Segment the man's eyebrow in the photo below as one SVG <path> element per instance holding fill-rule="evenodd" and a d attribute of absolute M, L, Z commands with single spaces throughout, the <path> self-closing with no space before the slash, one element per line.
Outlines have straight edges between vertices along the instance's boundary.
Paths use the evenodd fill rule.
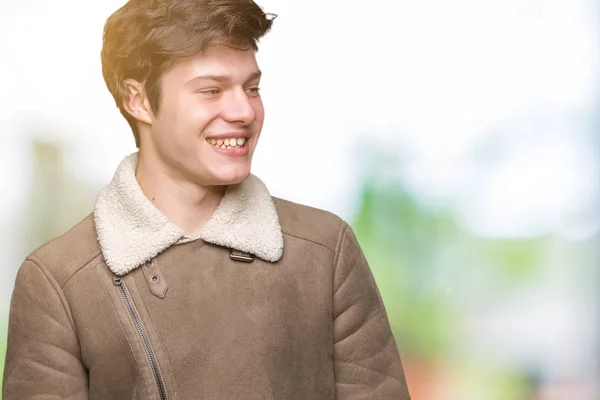
<path fill-rule="evenodd" d="M 249 77 L 247 81 L 252 81 L 258 79 L 262 76 L 262 71 L 257 71 L 253 73 L 249 76 Z"/>
<path fill-rule="evenodd" d="M 192 78 L 187 84 L 194 82 L 198 80 L 210 80 L 215 81 L 221 83 L 227 83 L 231 82 L 231 77 L 224 75 L 203 75 Z M 262 73 L 261 71 L 257 71 L 248 76 L 247 82 L 255 80 L 261 77 Z"/>

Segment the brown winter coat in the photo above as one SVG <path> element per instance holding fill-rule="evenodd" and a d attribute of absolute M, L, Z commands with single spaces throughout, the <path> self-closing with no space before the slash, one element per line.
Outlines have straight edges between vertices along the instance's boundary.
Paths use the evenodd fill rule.
<path fill-rule="evenodd" d="M 19 270 L 11 304 L 7 352 L 2 393 L 4 400 L 46 399 L 98 400 L 293 399 L 313 400 L 324 399 L 409 399 L 400 359 L 381 298 L 368 265 L 350 227 L 334 214 L 271 197 L 262 182 L 252 175 L 240 185 L 231 186 L 201 234 L 188 237 L 153 206 L 135 182 L 136 154 L 122 161 L 112 182 L 100 193 L 94 213 L 70 230 L 29 255 Z"/>

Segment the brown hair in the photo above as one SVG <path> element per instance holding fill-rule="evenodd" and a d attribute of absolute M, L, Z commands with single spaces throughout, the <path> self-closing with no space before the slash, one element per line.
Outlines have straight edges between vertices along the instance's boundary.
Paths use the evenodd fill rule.
<path fill-rule="evenodd" d="M 224 45 L 244 50 L 252 48 L 256 52 L 258 40 L 268 32 L 276 15 L 264 13 L 258 5 L 251 0 L 129 0 L 125 5 L 110 16 L 105 24 L 101 56 L 103 77 L 121 113 L 128 122 L 133 131 L 137 148 L 140 142 L 136 121 L 123 107 L 123 98 L 128 93 L 124 81 L 130 78 L 142 83 L 148 96 L 152 111 L 157 114 L 160 108 L 161 90 L 161 78 L 175 63 L 177 59 L 188 57 L 202 52 L 212 45 Z"/>

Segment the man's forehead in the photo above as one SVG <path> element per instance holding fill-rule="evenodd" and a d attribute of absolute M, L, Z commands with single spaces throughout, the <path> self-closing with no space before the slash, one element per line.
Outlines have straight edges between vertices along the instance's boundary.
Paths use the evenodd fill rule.
<path fill-rule="evenodd" d="M 171 72 L 181 76 L 188 81 L 194 79 L 209 79 L 217 81 L 221 81 L 241 79 L 258 79 L 262 75 L 257 63 L 254 51 L 244 51 L 229 49 L 220 49 L 218 50 L 210 51 L 181 59 L 175 64 Z"/>

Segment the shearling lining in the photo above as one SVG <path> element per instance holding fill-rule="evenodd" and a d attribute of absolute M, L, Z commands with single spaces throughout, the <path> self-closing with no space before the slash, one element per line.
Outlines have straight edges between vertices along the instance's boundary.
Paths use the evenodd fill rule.
<path fill-rule="evenodd" d="M 275 262 L 281 258 L 283 251 L 283 236 L 279 222 L 279 218 L 269 191 L 260 179 L 252 175 L 239 184 L 229 186 L 221 202 L 201 232 L 194 237 L 185 237 L 185 232 L 169 220 L 144 194 L 135 177 L 138 152 L 126 157 L 119 165 L 112 180 L 100 193 L 95 204 L 94 217 L 98 239 L 106 263 L 114 274 L 121 276 L 147 262 L 172 245 L 196 239 L 250 253 L 266 261 Z"/>

